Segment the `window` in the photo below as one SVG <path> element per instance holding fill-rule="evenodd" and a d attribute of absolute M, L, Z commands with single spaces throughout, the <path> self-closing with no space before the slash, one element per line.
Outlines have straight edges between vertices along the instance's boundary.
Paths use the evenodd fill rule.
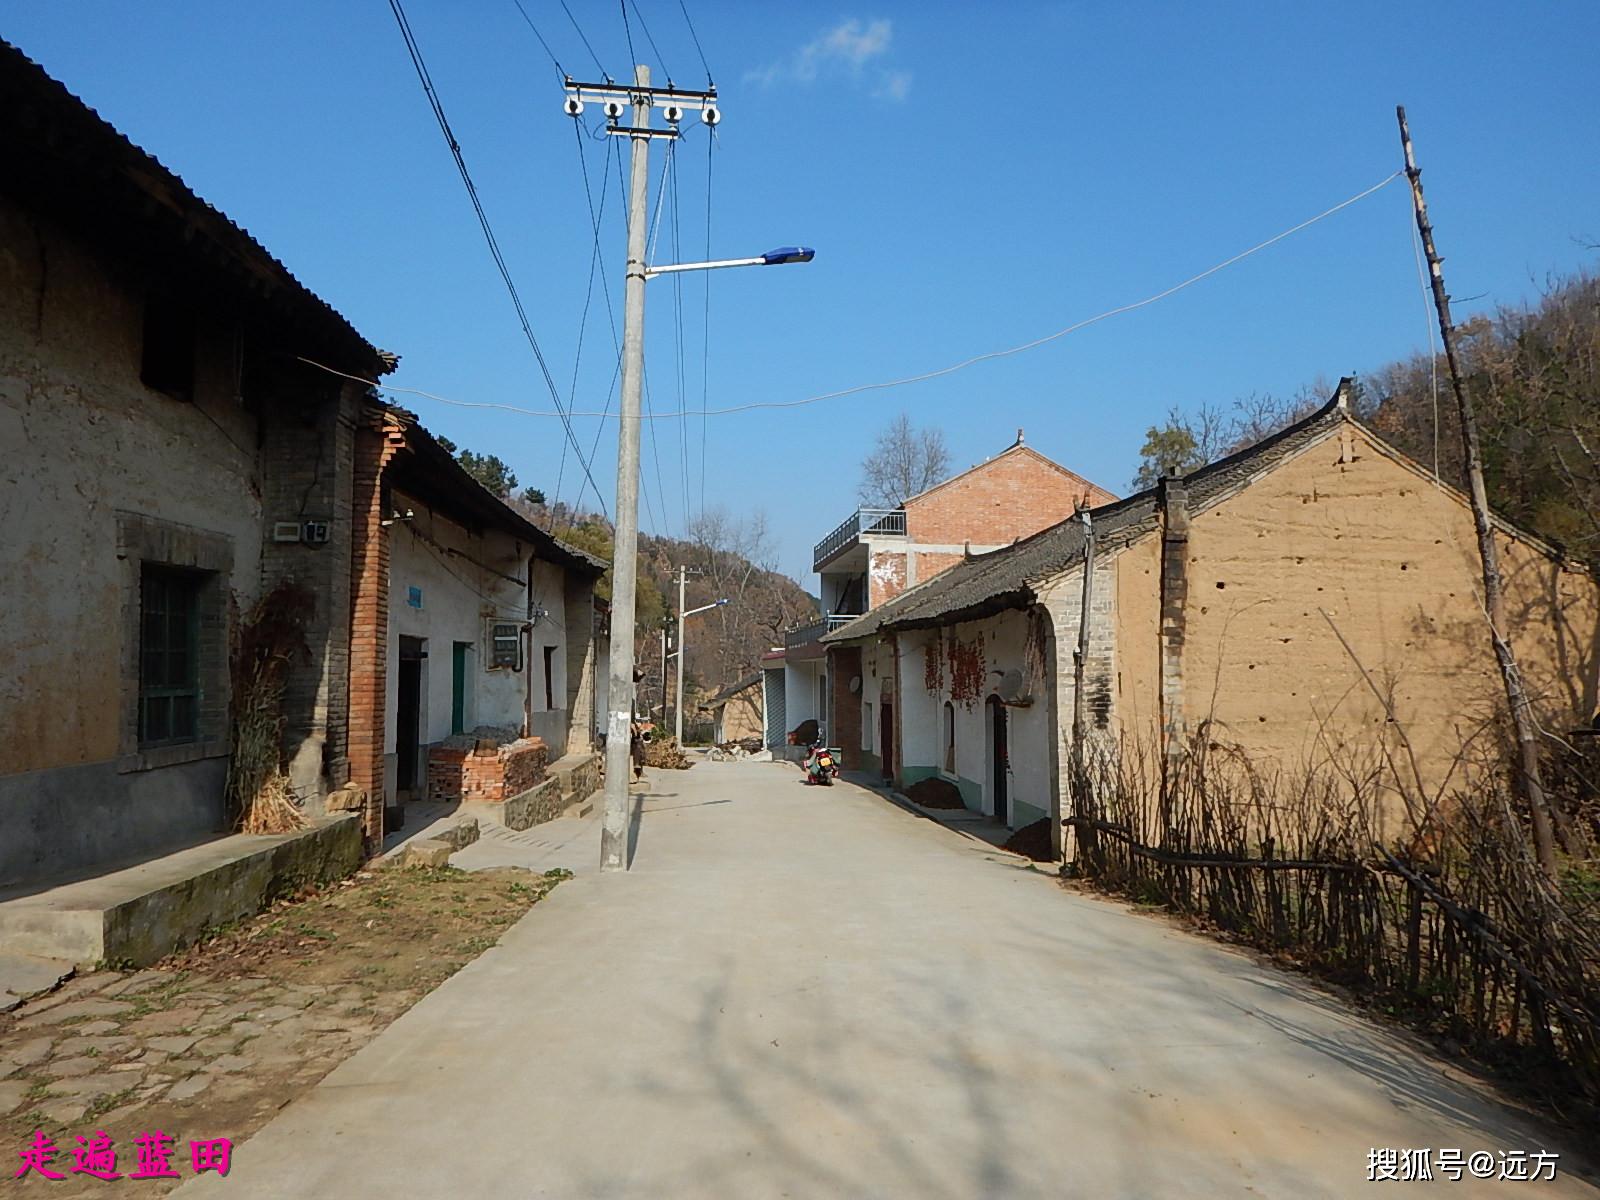
<path fill-rule="evenodd" d="M 946 701 L 943 706 L 944 752 L 943 757 L 943 771 L 954 776 L 956 769 L 954 710 L 952 702 Z"/>
<path fill-rule="evenodd" d="M 491 668 L 508 668 L 512 670 L 522 670 L 521 648 L 522 644 L 521 629 L 519 625 L 514 623 L 494 623 L 491 628 Z"/>
<path fill-rule="evenodd" d="M 553 711 L 556 707 L 554 702 L 555 692 L 554 671 L 556 647 L 547 645 L 543 650 L 545 705 L 547 711 Z"/>
<path fill-rule="evenodd" d="M 141 372 L 141 380 L 146 386 L 181 400 L 193 400 L 195 345 L 195 326 L 193 310 L 164 295 L 151 294 L 145 304 Z"/>
<path fill-rule="evenodd" d="M 141 570 L 140 591 L 138 735 L 141 748 L 197 741 L 200 705 L 199 638 L 199 599 L 204 576 L 196 572 L 146 564 Z"/>

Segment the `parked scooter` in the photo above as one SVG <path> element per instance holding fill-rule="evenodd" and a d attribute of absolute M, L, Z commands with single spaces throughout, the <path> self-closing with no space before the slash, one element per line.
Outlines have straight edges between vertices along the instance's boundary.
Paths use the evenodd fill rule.
<path fill-rule="evenodd" d="M 839 777 L 839 769 L 834 757 L 826 746 L 818 743 L 813 745 L 805 765 L 807 785 L 830 786 L 835 778 Z"/>

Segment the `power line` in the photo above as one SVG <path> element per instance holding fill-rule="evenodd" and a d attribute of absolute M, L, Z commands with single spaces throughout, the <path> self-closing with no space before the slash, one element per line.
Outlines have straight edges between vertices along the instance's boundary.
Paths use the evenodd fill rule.
<path fill-rule="evenodd" d="M 625 0 L 624 17 L 626 22 L 626 6 L 631 5 L 645 35 L 647 40 L 668 78 L 668 87 L 672 86 L 672 73 L 667 65 L 635 0 Z"/>
<path fill-rule="evenodd" d="M 670 534 L 670 523 L 666 520 L 667 498 L 661 466 L 659 442 L 656 429 L 652 390 L 650 386 L 647 367 L 642 373 L 642 390 L 644 406 L 643 418 L 650 422 L 646 427 L 649 433 L 652 459 L 656 476 L 656 485 L 662 519 L 658 527 L 662 534 Z M 626 195 L 627 184 L 623 169 L 622 158 L 620 153 L 617 157 L 617 174 L 620 190 Z M 647 509 L 654 525 L 656 517 L 649 503 L 648 489 L 643 486 L 648 477 L 641 468 L 641 493 L 645 497 Z M 622 346 L 613 322 L 613 338 L 617 348 L 617 370 L 619 374 L 622 361 Z M 623 215 L 625 231 L 631 224 L 631 214 L 625 207 Z"/>
<path fill-rule="evenodd" d="M 513 0 L 513 2 L 526 23 L 551 60 L 560 76 L 564 79 L 568 77 L 568 73 L 563 69 L 554 52 L 527 12 L 521 0 Z"/>
<path fill-rule="evenodd" d="M 701 62 L 707 76 L 708 88 L 714 86 L 711 70 L 705 56 L 684 0 L 679 0 L 679 5 L 684 17 Z"/>
<path fill-rule="evenodd" d="M 589 52 L 592 59 L 601 75 L 608 82 L 610 79 L 583 30 L 572 13 L 565 0 L 559 0 L 562 8 L 568 17 L 584 46 Z"/>
<path fill-rule="evenodd" d="M 577 389 L 587 322 L 600 255 L 600 224 L 609 187 L 603 188 L 597 212 L 589 181 L 581 133 L 575 122 L 574 129 L 593 234 L 593 244 L 590 259 L 588 280 L 580 319 L 570 393 L 568 401 L 569 407 L 575 407 Z M 558 503 L 563 485 L 567 446 L 563 443 L 555 492 Z M 602 418 L 590 454 L 591 460 L 597 451 L 600 431 L 605 423 Z M 608 388 L 606 410 L 609 414 L 611 400 Z M 603 181 L 609 183 L 609 170 L 603 173 Z M 607 153 L 608 164 L 612 145 L 608 142 Z M 606 293 L 609 307 L 609 289 Z"/>
<path fill-rule="evenodd" d="M 628 16 L 627 5 L 627 0 L 619 0 L 629 52 L 629 63 L 635 63 L 639 61 L 634 48 Z"/>
<path fill-rule="evenodd" d="M 467 191 L 489 250 L 511 299 L 523 332 L 533 352 L 564 427 L 569 442 L 578 454 L 588 481 L 604 513 L 606 508 L 603 496 L 593 477 L 588 460 L 583 458 L 571 421 L 563 407 L 557 387 L 530 323 L 456 138 L 450 125 L 399 0 L 390 0 L 390 5 L 427 98 L 447 143 Z"/>
<path fill-rule="evenodd" d="M 683 408 L 686 401 L 686 380 L 682 274 L 673 273 L 674 297 L 675 369 L 679 409 Z M 682 262 L 680 231 L 680 209 L 676 152 L 676 141 L 668 141 L 665 156 L 669 171 L 672 212 L 672 249 L 674 262 Z M 684 526 L 686 534 L 690 526 L 691 498 L 691 470 L 688 443 L 689 432 L 686 423 L 679 426 L 682 467 L 682 505 L 684 512 Z"/>
<path fill-rule="evenodd" d="M 754 402 L 708 410 L 707 415 L 728 415 L 757 410 L 795 408 L 874 390 L 886 390 L 952 374 L 975 364 L 1028 351 L 1114 316 L 1146 307 L 1187 288 L 1356 203 L 1380 190 L 1402 175 L 1403 171 L 1397 171 L 1376 184 L 1320 213 L 1179 283 L 1141 300 L 1113 308 L 1044 336 L 1019 345 L 978 355 L 949 366 L 907 377 L 860 385 L 790 401 Z M 333 370 L 311 360 L 301 358 L 308 364 L 380 389 L 414 394 L 461 407 L 499 409 L 535 416 L 547 417 L 559 415 L 545 410 L 529 409 L 495 403 L 454 400 L 413 389 L 398 388 Z M 655 414 L 654 420 L 685 419 L 699 414 L 694 410 Z M 602 414 L 578 413 L 574 416 L 594 416 Z"/>

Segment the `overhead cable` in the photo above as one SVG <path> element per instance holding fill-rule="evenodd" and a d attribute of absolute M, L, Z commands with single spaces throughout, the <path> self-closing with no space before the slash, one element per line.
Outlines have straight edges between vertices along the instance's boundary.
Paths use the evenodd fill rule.
<path fill-rule="evenodd" d="M 906 377 L 859 385 L 789 401 L 755 402 L 707 410 L 707 415 L 728 415 L 758 410 L 795 408 L 870 391 L 891 389 L 953 374 L 979 363 L 1018 354 L 1041 346 L 1115 316 L 1148 306 L 1173 295 L 1370 196 L 1401 176 L 1404 171 L 1396 171 L 1376 184 L 1324 211 L 1195 275 L 1144 299 L 1110 309 L 1051 333 L 1016 346 L 984 353 L 945 367 Z M 495 403 L 452 400 L 423 392 L 373 383 L 377 387 L 400 392 L 410 391 L 444 403 L 473 408 L 491 408 L 547 417 L 559 414 Z M 681 419 L 698 415 L 697 409 L 654 414 L 654 420 Z M 572 415 L 593 416 L 601 414 L 582 413 Z"/>
<path fill-rule="evenodd" d="M 589 461 L 584 458 L 570 419 L 562 403 L 559 391 L 533 330 L 467 166 L 460 146 L 450 125 L 399 0 L 390 0 L 390 5 L 425 93 L 463 181 L 489 250 L 513 304 L 523 332 L 532 350 L 572 448 L 577 454 L 603 513 L 607 511 L 603 495 L 594 480 Z"/>

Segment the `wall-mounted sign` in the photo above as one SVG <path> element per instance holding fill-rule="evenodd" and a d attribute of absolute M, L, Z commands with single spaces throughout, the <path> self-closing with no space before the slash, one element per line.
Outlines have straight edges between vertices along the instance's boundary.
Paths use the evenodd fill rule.
<path fill-rule="evenodd" d="M 408 606 L 421 610 L 424 606 L 422 588 L 414 586 L 408 587 L 407 602 Z"/>

